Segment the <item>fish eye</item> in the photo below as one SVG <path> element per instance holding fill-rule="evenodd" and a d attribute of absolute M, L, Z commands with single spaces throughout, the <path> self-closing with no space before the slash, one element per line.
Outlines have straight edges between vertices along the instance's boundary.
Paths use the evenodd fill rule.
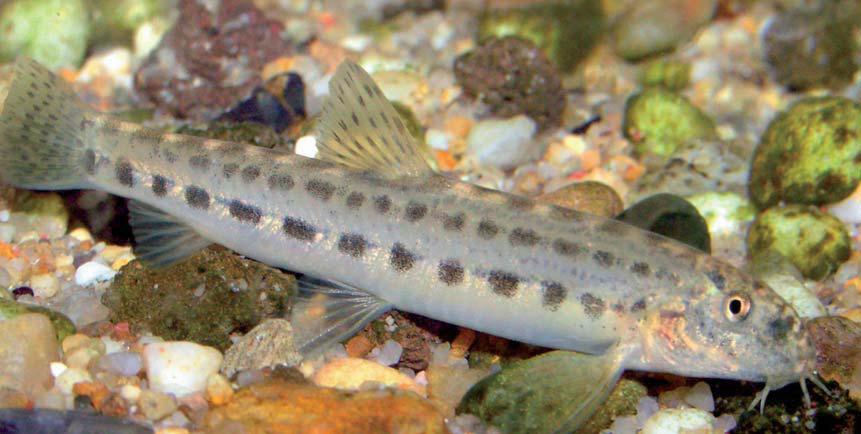
<path fill-rule="evenodd" d="M 734 293 L 726 296 L 724 303 L 724 313 L 727 319 L 733 322 L 744 320 L 749 314 L 751 307 L 751 300 L 747 295 L 740 293 Z"/>

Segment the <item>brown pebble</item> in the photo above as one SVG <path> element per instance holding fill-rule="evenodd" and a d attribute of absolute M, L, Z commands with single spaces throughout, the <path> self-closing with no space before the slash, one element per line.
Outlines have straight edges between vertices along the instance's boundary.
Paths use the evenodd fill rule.
<path fill-rule="evenodd" d="M 348 356 L 360 358 L 365 356 L 373 349 L 374 345 L 368 338 L 363 335 L 357 335 L 348 340 L 345 346 Z"/>
<path fill-rule="evenodd" d="M 458 334 L 451 344 L 450 357 L 453 358 L 461 358 L 465 356 L 476 338 L 476 334 L 473 330 L 465 328 L 460 328 Z"/>
<path fill-rule="evenodd" d="M 840 316 L 826 316 L 812 319 L 805 324 L 816 348 L 817 356 L 817 370 L 825 381 L 835 381 L 849 391 L 849 396 L 856 400 L 861 400 L 861 324 Z"/>
<path fill-rule="evenodd" d="M 624 210 L 624 205 L 619 195 L 608 185 L 595 181 L 585 181 L 567 185 L 555 191 L 538 196 L 536 200 L 540 203 L 548 205 L 555 205 L 604 217 L 614 217 Z"/>

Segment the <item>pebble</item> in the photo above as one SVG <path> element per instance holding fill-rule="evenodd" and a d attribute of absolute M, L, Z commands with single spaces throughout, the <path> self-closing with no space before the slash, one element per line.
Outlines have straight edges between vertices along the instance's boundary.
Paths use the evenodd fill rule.
<path fill-rule="evenodd" d="M 91 261 L 79 266 L 75 273 L 75 283 L 81 286 L 88 286 L 95 283 L 111 280 L 117 273 L 114 269 L 105 265 L 94 261 Z"/>
<path fill-rule="evenodd" d="M 224 376 L 220 374 L 211 375 L 207 380 L 206 389 L 206 399 L 213 405 L 222 405 L 230 401 L 234 393 L 234 392 L 229 380 Z"/>
<path fill-rule="evenodd" d="M 58 278 L 52 273 L 44 273 L 42 274 L 38 274 L 31 276 L 29 286 L 34 290 L 34 296 L 42 298 L 50 298 L 57 294 L 60 288 L 60 283 Z"/>
<path fill-rule="evenodd" d="M 41 391 L 49 387 L 51 379 L 50 364 L 58 359 L 58 346 L 55 329 L 46 315 L 27 313 L 14 318 L 0 321 L 0 388 L 9 388 L 30 394 Z"/>
<path fill-rule="evenodd" d="M 153 390 L 141 389 L 137 402 L 140 410 L 148 420 L 159 420 L 164 418 L 174 412 L 177 408 L 177 404 L 174 398 L 168 394 Z"/>
<path fill-rule="evenodd" d="M 695 384 L 684 397 L 685 402 L 698 409 L 709 412 L 714 412 L 714 398 L 711 389 L 707 383 L 701 381 Z"/>
<path fill-rule="evenodd" d="M 403 347 L 396 341 L 389 339 L 380 347 L 371 352 L 371 358 L 376 361 L 376 362 L 386 366 L 391 366 L 397 364 L 400 359 L 403 352 Z"/>
<path fill-rule="evenodd" d="M 85 369 L 70 367 L 62 371 L 62 372 L 55 380 L 55 386 L 59 391 L 65 395 L 71 395 L 74 385 L 81 382 L 93 381 L 91 374 Z"/>
<path fill-rule="evenodd" d="M 507 119 L 486 119 L 475 124 L 471 129 L 467 138 L 467 153 L 472 156 L 480 163 L 503 169 L 509 169 L 517 166 L 535 157 L 531 141 L 537 130 L 536 123 L 525 115 L 520 115 Z"/>
<path fill-rule="evenodd" d="M 214 348 L 200 345 L 192 342 L 182 341 L 172 341 L 170 342 L 148 344 L 143 351 L 143 360 L 146 367 L 147 377 L 153 390 L 181 396 L 203 391 L 206 387 L 206 381 L 209 376 L 217 372 L 222 360 L 222 354 Z"/>
<path fill-rule="evenodd" d="M 320 386 L 355 391 L 367 386 L 365 383 L 375 383 L 389 387 L 412 391 L 422 396 L 426 396 L 425 388 L 416 383 L 413 379 L 394 369 L 369 360 L 348 357 L 334 360 L 321 367 L 312 377 L 313 382 Z"/>
<path fill-rule="evenodd" d="M 143 363 L 141 355 L 136 352 L 128 352 L 122 351 L 108 354 L 101 356 L 97 362 L 97 366 L 105 371 L 124 376 L 134 376 L 138 374 L 143 367 Z"/>
<path fill-rule="evenodd" d="M 124 384 L 120 389 L 120 396 L 125 400 L 130 403 L 135 403 L 139 400 L 142 390 L 139 386 L 131 384 Z"/>
<path fill-rule="evenodd" d="M 290 367 L 299 364 L 302 358 L 295 347 L 292 327 L 287 319 L 271 318 L 260 323 L 231 346 L 224 355 L 224 362 L 221 367 L 221 372 L 230 377 L 238 371 L 261 369 L 280 365 Z"/>
<path fill-rule="evenodd" d="M 693 432 L 698 432 L 711 433 L 714 427 L 715 417 L 711 414 L 705 411 L 694 408 L 675 408 L 673 409 L 664 409 L 657 412 L 646 421 L 641 432 L 643 434 L 679 434 Z"/>

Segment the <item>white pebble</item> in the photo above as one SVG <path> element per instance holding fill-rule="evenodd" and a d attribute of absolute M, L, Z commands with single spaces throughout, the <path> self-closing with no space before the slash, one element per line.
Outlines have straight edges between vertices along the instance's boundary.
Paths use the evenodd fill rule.
<path fill-rule="evenodd" d="M 152 389 L 161 392 L 182 396 L 205 390 L 207 378 L 218 371 L 223 358 L 222 354 L 214 348 L 200 345 L 192 342 L 180 341 L 156 343 L 147 345 L 144 349 L 143 356 L 147 374 Z"/>
<path fill-rule="evenodd" d="M 0 223 L 0 242 L 8 243 L 12 242 L 17 232 L 15 226 L 11 224 L 5 223 Z"/>
<path fill-rule="evenodd" d="M 10 211 L 8 210 L 0 210 L 0 222 L 2 222 L 4 223 L 9 221 L 10 215 Z"/>
<path fill-rule="evenodd" d="M 133 352 L 114 352 L 100 357 L 98 361 L 98 367 L 112 373 L 124 376 L 133 376 L 138 374 L 142 368 L 143 364 L 140 354 Z"/>
<path fill-rule="evenodd" d="M 135 385 L 130 384 L 126 384 L 121 387 L 120 392 L 120 396 L 125 400 L 131 403 L 137 402 L 140 396 L 141 391 L 140 387 Z"/>
<path fill-rule="evenodd" d="M 441 150 L 447 150 L 449 146 L 452 139 L 450 135 L 446 132 L 438 129 L 430 128 L 425 132 L 425 141 L 431 148 Z"/>
<path fill-rule="evenodd" d="M 403 352 L 402 346 L 396 341 L 389 339 L 381 347 L 375 360 L 379 363 L 387 366 L 391 366 L 398 363 Z"/>
<path fill-rule="evenodd" d="M 90 232 L 86 228 L 80 227 L 70 231 L 68 235 L 73 238 L 81 242 L 86 241 L 93 241 L 93 238 Z"/>
<path fill-rule="evenodd" d="M 534 157 L 534 148 L 531 144 L 531 140 L 537 129 L 536 123 L 528 117 L 523 115 L 519 115 L 508 119 L 489 119 L 480 121 L 473 126 L 468 135 L 467 140 L 468 153 L 472 155 L 479 163 L 496 167 L 502 169 L 508 169 L 519 165 Z"/>
<path fill-rule="evenodd" d="M 97 282 L 107 281 L 112 279 L 117 273 L 115 270 L 101 263 L 91 261 L 81 265 L 75 272 L 75 283 L 81 286 L 88 286 Z"/>
<path fill-rule="evenodd" d="M 714 431 L 717 432 L 724 433 L 732 431 L 737 425 L 737 421 L 736 421 L 734 416 L 730 414 L 723 414 L 717 418 L 714 424 Z"/>
<path fill-rule="evenodd" d="M 695 384 L 685 396 L 684 398 L 685 402 L 694 407 L 709 412 L 714 411 L 714 400 L 712 392 L 708 384 L 702 381 Z"/>
<path fill-rule="evenodd" d="M 608 431 L 613 434 L 636 434 L 639 428 L 639 425 L 636 417 L 632 416 L 622 416 L 615 419 Z"/>
<path fill-rule="evenodd" d="M 50 367 L 51 375 L 55 378 L 60 376 L 63 372 L 67 370 L 68 368 L 64 363 L 60 362 L 53 362 L 49 365 Z"/>
<path fill-rule="evenodd" d="M 637 408 L 637 413 L 636 417 L 638 422 L 638 428 L 644 425 L 647 420 L 654 414 L 661 410 L 657 400 L 651 397 L 647 396 L 642 398 L 638 401 Z"/>
<path fill-rule="evenodd" d="M 61 373 L 55 380 L 55 386 L 64 394 L 71 395 L 73 386 L 78 383 L 92 381 L 91 375 L 85 370 L 77 368 L 68 368 Z"/>
<path fill-rule="evenodd" d="M 30 281 L 30 286 L 33 290 L 34 296 L 44 298 L 50 298 L 57 294 L 60 288 L 59 279 L 52 273 L 44 273 L 31 276 Z"/>
<path fill-rule="evenodd" d="M 693 408 L 680 408 L 678 409 L 664 409 L 655 414 L 647 420 L 642 430 L 642 434 L 679 434 L 692 431 L 711 432 L 715 419 L 713 415 L 705 411 Z"/>

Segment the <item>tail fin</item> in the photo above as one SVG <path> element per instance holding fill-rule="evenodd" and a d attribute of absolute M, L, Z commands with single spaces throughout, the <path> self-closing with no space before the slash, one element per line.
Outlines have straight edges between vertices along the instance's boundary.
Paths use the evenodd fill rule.
<path fill-rule="evenodd" d="M 68 84 L 32 59 L 19 57 L 15 65 L 15 74 L 0 115 L 0 180 L 22 188 L 59 190 L 86 187 L 87 183 L 87 167 L 92 167 L 95 154 L 87 149 L 84 141 L 86 120 L 91 111 L 76 95 Z"/>

